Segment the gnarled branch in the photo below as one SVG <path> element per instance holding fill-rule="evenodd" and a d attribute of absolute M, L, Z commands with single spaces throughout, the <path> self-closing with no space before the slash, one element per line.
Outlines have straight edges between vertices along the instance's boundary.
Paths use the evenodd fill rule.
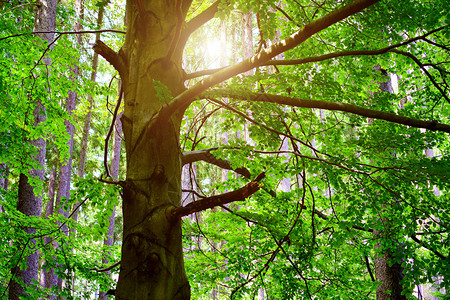
<path fill-rule="evenodd" d="M 239 189 L 234 191 L 208 197 L 202 199 L 188 204 L 185 206 L 179 207 L 172 210 L 168 220 L 172 222 L 182 217 L 193 213 L 198 212 L 218 206 L 237 201 L 241 201 L 257 192 L 263 185 L 259 182 L 265 177 L 265 173 L 263 172 L 245 186 Z"/>
<path fill-rule="evenodd" d="M 208 163 L 213 164 L 223 169 L 232 170 L 237 173 L 249 179 L 251 178 L 251 174 L 249 170 L 245 168 L 233 168 L 229 162 L 225 160 L 218 158 L 210 152 L 218 148 L 212 148 L 210 149 L 199 150 L 193 151 L 189 151 L 182 154 L 182 165 L 198 161 L 203 161 Z"/>

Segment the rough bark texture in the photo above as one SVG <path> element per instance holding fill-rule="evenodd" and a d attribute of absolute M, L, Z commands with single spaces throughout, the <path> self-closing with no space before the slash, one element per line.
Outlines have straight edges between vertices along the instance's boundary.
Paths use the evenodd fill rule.
<path fill-rule="evenodd" d="M 35 191 L 35 187 L 31 186 L 29 182 L 29 178 L 24 174 L 20 174 L 19 183 L 19 189 L 17 207 L 19 211 L 28 216 L 40 216 L 42 209 L 42 195 Z M 55 28 L 57 0 L 42 0 L 41 5 L 36 7 L 35 31 L 53 31 Z M 37 250 L 26 257 L 27 263 L 26 269 L 22 270 L 16 268 L 12 270 L 13 275 L 22 279 L 25 285 L 30 285 L 33 280 L 38 280 L 39 264 L 39 253 Z M 34 158 L 42 168 L 40 169 L 33 169 L 29 171 L 29 175 L 44 180 L 46 142 L 43 137 L 29 142 L 39 151 Z M 12 280 L 9 290 L 9 299 L 17 299 L 24 294 L 24 289 L 18 281 Z M 45 107 L 39 102 L 33 112 L 34 118 L 34 126 L 37 126 L 46 120 Z M 38 35 L 44 40 L 48 42 L 52 42 L 54 37 L 54 33 L 47 33 Z M 36 231 L 34 228 L 23 228 L 27 233 L 32 234 Z M 45 57 L 44 62 L 49 66 L 50 60 Z M 35 245 L 35 240 L 31 240 L 29 246 Z"/>
<path fill-rule="evenodd" d="M 402 273 L 403 269 L 400 264 L 396 263 L 389 267 L 389 260 L 393 258 L 392 254 L 385 252 L 384 255 L 377 255 L 374 260 L 375 266 L 375 274 L 376 280 L 382 283 L 377 287 L 376 296 L 376 300 L 389 300 L 393 299 L 398 300 L 405 300 L 407 299 L 405 295 L 400 295 L 403 289 L 400 282 L 403 277 Z M 375 236 L 382 236 L 382 234 L 376 233 L 375 232 Z M 379 244 L 376 246 L 379 247 Z"/>
<path fill-rule="evenodd" d="M 189 299 L 190 290 L 184 269 L 181 239 L 181 223 L 177 221 L 170 224 L 166 214 L 168 208 L 180 205 L 181 195 L 181 163 L 179 149 L 179 133 L 182 114 L 175 114 L 168 118 L 151 119 L 163 107 L 165 99 L 159 99 L 156 95 L 156 81 L 162 82 L 175 95 L 184 90 L 181 65 L 181 49 L 175 47 L 176 32 L 185 16 L 188 6 L 174 1 L 170 3 L 163 1 L 128 1 L 127 8 L 128 30 L 125 43 L 120 52 L 119 69 L 124 86 L 125 100 L 124 114 L 122 118 L 127 156 L 127 176 L 123 196 L 123 208 L 124 224 L 122 254 L 120 274 L 116 292 L 116 299 Z"/>

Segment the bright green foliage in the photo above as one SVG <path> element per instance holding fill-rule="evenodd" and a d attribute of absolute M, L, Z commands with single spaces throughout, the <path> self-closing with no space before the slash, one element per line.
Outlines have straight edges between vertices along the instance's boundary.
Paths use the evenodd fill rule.
<path fill-rule="evenodd" d="M 314 109 L 290 108 L 267 103 L 239 101 L 230 98 L 220 113 L 213 111 L 220 105 L 210 102 L 197 103 L 188 116 L 185 150 L 220 147 L 215 156 L 229 160 L 234 167 L 245 167 L 255 176 L 265 170 L 264 189 L 277 192 L 276 198 L 261 190 L 250 199 L 232 205 L 228 208 L 202 214 L 199 222 L 184 221 L 186 233 L 186 263 L 195 299 L 210 299 L 213 287 L 226 300 L 231 293 L 238 299 L 252 299 L 263 288 L 268 299 L 360 299 L 375 298 L 377 283 L 372 281 L 365 262 L 367 256 L 374 274 L 374 255 L 393 250 L 402 254 L 394 259 L 404 267 L 403 287 L 410 298 L 416 285 L 442 279 L 440 287 L 450 288 L 448 193 L 450 179 L 449 144 L 448 134 L 432 132 L 343 113 Z M 449 124 L 449 103 L 412 58 L 396 53 L 387 53 L 382 55 L 340 57 L 319 62 L 291 66 L 259 67 L 253 75 L 236 77 L 226 82 L 226 86 L 244 94 L 250 90 L 301 98 L 348 103 L 420 119 L 429 119 Z M 416 56 L 448 97 L 448 60 L 449 28 L 445 2 L 390 2 L 380 3 L 368 9 L 368 13 L 356 15 L 327 29 L 284 55 L 285 59 L 300 59 L 340 51 L 381 49 L 446 25 L 447 28 L 416 42 L 397 48 Z M 301 26 L 335 8 L 336 2 L 327 1 L 318 7 L 312 2 L 286 1 L 281 5 L 267 2 L 251 4 L 247 1 L 234 7 L 260 12 L 262 35 L 254 36 L 257 44 L 262 36 L 268 43 L 277 28 L 282 38 L 290 35 Z M 247 180 L 229 171 L 227 182 L 220 182 L 220 172 L 201 163 L 198 167 L 198 192 L 208 194 L 240 188 Z M 398 89 L 392 93 L 380 92 L 380 82 L 386 82 L 387 77 L 375 69 L 378 65 L 398 81 Z M 291 191 L 282 193 L 277 186 L 283 178 L 290 178 Z M 279 152 L 282 139 L 289 140 L 289 154 Z M 228 144 L 221 144 L 220 132 L 228 132 Z M 373 230 L 384 232 L 384 240 L 375 239 Z M 214 186 L 203 186 L 204 178 L 212 178 Z M 244 140 L 245 125 L 249 130 L 251 141 Z M 296 22 L 288 22 L 277 5 Z M 217 118 L 201 125 L 210 113 Z M 426 157 L 427 148 L 434 150 L 434 158 Z M 289 232 L 289 241 L 280 243 Z M 382 246 L 375 252 L 375 245 L 379 241 Z M 240 43 L 240 32 L 233 37 Z"/>
<path fill-rule="evenodd" d="M 26 262 L 23 258 L 34 251 L 29 240 L 35 239 L 41 256 L 42 268 L 55 268 L 57 275 L 68 283 L 62 291 L 55 287 L 50 290 L 39 287 L 39 283 L 27 289 L 30 299 L 45 298 L 54 293 L 67 299 L 79 299 L 89 297 L 99 289 L 106 291 L 114 285 L 109 274 L 95 271 L 105 268 L 101 263 L 104 253 L 103 242 L 113 206 L 118 204 L 118 187 L 101 183 L 91 174 L 100 172 L 102 165 L 98 158 L 102 153 L 110 115 L 105 108 L 105 97 L 118 94 L 114 89 L 97 86 L 90 81 L 90 63 L 84 49 L 75 48 L 75 37 L 71 35 L 55 35 L 56 42 L 51 46 L 29 33 L 33 30 L 34 14 L 34 4 L 20 5 L 15 1 L 0 4 L 0 163 L 6 164 L 9 173 L 5 174 L 9 182 L 8 190 L 0 189 L 0 237 L 0 255 L 2 259 L 0 265 L 0 298 L 6 298 L 11 278 L 11 269 L 17 265 L 26 268 Z M 83 102 L 89 92 L 94 98 L 99 94 L 103 95 L 94 104 L 92 146 L 86 169 L 90 174 L 84 179 L 78 178 L 72 181 L 71 198 L 63 204 L 72 213 L 75 202 L 82 203 L 79 223 L 56 214 L 47 217 L 29 218 L 16 210 L 19 174 L 28 172 L 30 168 L 35 168 L 36 161 L 31 159 L 36 151 L 27 141 L 43 136 L 47 141 L 47 169 L 60 164 L 69 154 L 67 143 L 68 137 L 63 120 L 68 119 L 77 127 L 76 140 L 81 138 L 82 121 L 87 111 L 86 105 L 80 105 L 73 118 L 67 114 L 64 106 L 69 90 L 77 92 L 79 104 Z M 70 6 L 58 6 L 57 31 L 72 30 L 74 12 Z M 33 111 L 39 101 L 46 107 L 47 121 L 34 128 Z M 71 69 L 82 55 L 79 80 L 74 82 L 70 79 Z M 33 179 L 31 184 L 37 187 L 36 192 L 43 191 L 47 195 L 48 183 Z M 111 264 L 117 261 L 119 246 L 111 248 Z M 35 227 L 36 235 L 28 236 L 22 229 L 26 227 Z M 79 144 L 75 143 L 74 161 L 77 161 Z M 95 20 L 88 19 L 83 26 L 90 26 Z M 49 199 L 44 195 L 44 209 Z M 52 61 L 47 68 L 44 60 Z M 69 235 L 64 230 L 78 233 Z M 58 243 L 60 247 L 55 248 L 54 243 Z M 110 106 L 114 105 L 115 100 L 111 101 Z"/>
<path fill-rule="evenodd" d="M 374 256 L 391 251 L 397 254 L 390 263 L 397 262 L 404 267 L 403 291 L 411 298 L 416 285 L 441 281 L 440 287 L 450 290 L 449 235 L 450 141 L 447 133 L 433 132 L 335 111 L 287 107 L 270 103 L 216 98 L 224 103 L 202 100 L 194 102 L 186 112 L 181 141 L 181 152 L 218 147 L 212 152 L 216 157 L 229 161 L 233 168 L 246 167 L 254 177 L 265 170 L 264 188 L 244 201 L 198 214 L 197 222 L 184 218 L 185 263 L 192 290 L 192 299 L 210 299 L 214 289 L 220 298 L 253 299 L 262 288 L 268 299 L 374 299 L 378 283 L 372 280 L 369 270 L 374 273 Z M 10 270 L 17 263 L 24 267 L 30 237 L 24 234 L 22 227 L 37 227 L 38 248 L 50 267 L 56 268 L 59 276 L 75 283 L 56 293 L 69 299 L 87 298 L 99 289 L 105 291 L 115 286 L 112 278 L 101 272 L 102 246 L 107 227 L 107 219 L 118 200 L 119 188 L 99 182 L 96 176 L 102 173 L 104 139 L 109 129 L 110 111 L 114 109 L 116 92 L 108 81 L 114 73 L 106 63 L 99 64 L 101 87 L 89 81 L 91 51 L 74 49 L 74 36 L 60 36 L 51 52 L 45 43 L 30 35 L 4 39 L 10 35 L 32 31 L 33 4 L 17 10 L 10 2 L 0 5 L 0 163 L 6 163 L 10 171 L 10 190 L 0 190 L 0 257 L 10 257 L 0 261 L 0 295 L 4 295 L 10 279 Z M 424 38 L 395 48 L 401 51 L 374 55 L 352 55 L 301 64 L 257 67 L 253 75 L 239 75 L 220 85 L 244 95 L 250 91 L 349 104 L 449 125 L 449 36 L 448 1 L 437 1 L 383 1 L 321 32 L 284 54 L 284 59 L 302 59 L 342 51 L 383 49 L 442 27 L 447 27 Z M 192 35 L 184 53 L 186 73 L 218 67 L 219 58 L 208 56 L 207 41 L 221 36 L 224 23 L 227 39 L 225 63 L 230 64 L 242 60 L 242 13 L 252 11 L 254 52 L 290 35 L 303 26 L 350 1 L 252 1 L 221 2 L 217 17 Z M 83 119 L 89 108 L 87 93 L 95 96 L 86 178 L 74 179 L 68 209 L 78 202 L 82 203 L 79 222 L 75 223 L 57 214 L 48 218 L 26 218 L 16 210 L 18 174 L 35 166 L 31 157 L 35 151 L 26 141 L 41 136 L 48 140 L 48 169 L 68 156 L 67 137 L 63 122 L 68 117 L 62 106 L 69 90 L 76 90 L 80 97 L 73 121 L 77 129 L 73 159 L 78 160 Z M 208 196 L 241 188 L 248 180 L 229 171 L 224 182 L 220 168 L 198 161 L 194 187 L 199 194 Z M 70 30 L 74 13 L 69 4 L 58 7 L 58 30 Z M 32 113 L 37 100 L 43 101 L 47 110 L 47 121 L 34 129 Z M 107 13 L 110 29 L 121 23 L 120 4 L 110 3 Z M 93 27 L 98 2 L 87 0 L 85 28 Z M 75 85 L 68 77 L 70 65 L 80 56 L 82 62 L 79 80 Z M 174 97 L 163 83 L 157 82 L 157 95 L 162 102 L 169 103 Z M 398 88 L 391 93 L 380 91 L 380 85 L 389 79 L 398 79 Z M 209 7 L 208 1 L 193 1 L 190 18 Z M 113 249 L 111 262 L 120 260 L 120 224 Z M 117 51 L 123 41 L 111 34 L 107 39 L 109 45 Z M 33 287 L 32 296 L 36 299 L 51 292 Z M 78 234 L 67 236 L 60 231 L 62 222 Z M 63 246 L 56 251 L 43 237 L 51 238 Z M 279 184 L 289 178 L 290 191 L 282 191 Z M 47 191 L 47 182 L 35 181 L 35 185 Z M 47 69 L 41 60 L 48 56 L 52 65 Z M 279 151 L 283 140 L 289 144 L 288 151 Z M 227 132 L 228 142 L 222 143 L 221 132 Z M 383 232 L 383 238 L 376 238 L 373 231 Z M 185 84 L 191 86 L 200 79 L 192 79 Z M 427 150 L 433 150 L 434 157 L 426 156 Z"/>

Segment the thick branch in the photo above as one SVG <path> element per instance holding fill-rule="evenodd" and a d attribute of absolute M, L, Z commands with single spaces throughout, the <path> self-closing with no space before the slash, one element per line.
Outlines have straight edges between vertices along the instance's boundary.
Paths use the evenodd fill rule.
<path fill-rule="evenodd" d="M 289 37 L 265 49 L 254 56 L 232 66 L 226 68 L 206 78 L 185 91 L 174 98 L 174 100 L 161 111 L 161 116 L 165 119 L 178 110 L 183 110 L 200 94 L 210 87 L 241 73 L 248 71 L 264 63 L 274 57 L 284 52 L 297 46 L 302 43 L 313 35 L 346 18 L 361 11 L 379 1 L 380 0 L 357 0 L 340 8 L 323 17 L 316 20 L 306 25 L 300 30 L 293 34 Z"/>
<path fill-rule="evenodd" d="M 220 2 L 220 0 L 217 1 L 213 3 L 213 4 L 203 11 L 198 15 L 191 19 L 187 24 L 187 25 L 183 31 L 183 36 L 187 37 L 204 24 L 206 23 L 213 18 L 218 10 L 218 6 Z"/>
<path fill-rule="evenodd" d="M 233 168 L 228 161 L 222 159 L 218 159 L 215 155 L 211 153 L 212 150 L 216 150 L 218 148 L 211 148 L 213 149 L 208 149 L 192 151 L 189 151 L 182 154 L 182 165 L 198 161 L 203 161 L 208 163 L 213 164 L 223 169 L 232 170 L 246 178 L 251 179 L 251 175 L 248 169 L 244 168 Z"/>
<path fill-rule="evenodd" d="M 409 126 L 419 128 L 423 128 L 435 131 L 441 131 L 450 133 L 450 125 L 439 123 L 436 121 L 426 121 L 398 115 L 393 113 L 379 111 L 361 107 L 351 104 L 342 103 L 317 100 L 309 100 L 271 94 L 257 93 L 238 93 L 235 91 L 224 89 L 216 89 L 209 93 L 205 93 L 205 97 L 212 96 L 221 96 L 250 101 L 275 103 L 279 104 L 305 108 L 313 108 L 346 112 L 365 117 L 384 120 L 390 122 Z"/>
<path fill-rule="evenodd" d="M 127 67 L 125 63 L 120 55 L 110 48 L 103 42 L 100 40 L 96 40 L 96 41 L 93 47 L 93 50 L 97 53 L 103 57 L 120 73 L 123 78 L 126 73 L 127 71 Z"/>
<path fill-rule="evenodd" d="M 450 25 L 446 25 L 430 31 L 422 35 L 415 37 L 411 38 L 400 43 L 379 49 L 371 50 L 351 50 L 335 52 L 313 57 L 308 57 L 299 59 L 285 60 L 270 60 L 260 65 L 262 66 L 275 65 L 298 65 L 310 63 L 314 62 L 318 62 L 340 57 L 353 56 L 366 56 L 381 55 L 390 52 L 394 52 L 393 49 L 403 46 L 407 45 L 418 40 L 426 40 L 425 37 L 442 30 Z M 190 79 L 213 74 L 223 69 L 224 68 L 219 68 L 203 70 L 196 72 L 186 74 L 185 79 Z"/>
<path fill-rule="evenodd" d="M 355 50 L 341 51 L 313 57 L 308 57 L 299 59 L 289 60 L 272 60 L 265 63 L 264 65 L 296 65 L 322 61 L 335 58 L 349 56 L 360 56 L 379 55 L 384 54 L 390 52 L 396 52 L 392 50 L 412 43 L 416 41 L 421 40 L 428 36 L 432 34 L 440 31 L 444 29 L 450 25 L 446 25 L 430 31 L 422 35 L 415 37 L 409 39 L 399 43 L 386 47 L 380 49 L 372 50 Z"/>
<path fill-rule="evenodd" d="M 110 266 L 102 269 L 91 269 L 91 271 L 101 272 L 105 272 L 109 271 L 114 268 L 120 265 L 121 261 L 119 261 Z"/>
<path fill-rule="evenodd" d="M 248 197 L 252 195 L 259 190 L 263 186 L 259 182 L 265 177 L 265 173 L 263 172 L 245 186 L 237 190 L 219 195 L 204 198 L 195 202 L 190 203 L 185 206 L 176 208 L 171 212 L 170 221 L 174 221 L 190 214 L 212 208 L 229 203 L 243 200 Z"/>

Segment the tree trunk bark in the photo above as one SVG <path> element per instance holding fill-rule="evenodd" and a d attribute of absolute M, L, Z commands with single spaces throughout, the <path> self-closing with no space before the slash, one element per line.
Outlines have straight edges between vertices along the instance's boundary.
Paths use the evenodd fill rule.
<path fill-rule="evenodd" d="M 17 209 L 24 214 L 28 216 L 40 216 L 42 211 L 42 195 L 35 191 L 35 187 L 31 186 L 28 178 L 26 174 L 20 174 L 19 181 L 19 187 Z M 42 0 L 41 5 L 36 8 L 35 26 L 34 31 L 54 31 L 56 19 L 56 10 L 57 0 Z M 22 280 L 25 285 L 31 285 L 33 280 L 37 281 L 39 272 L 39 253 L 37 250 L 25 258 L 27 261 L 27 267 L 23 270 L 17 267 L 12 270 L 12 275 Z M 42 181 L 44 180 L 45 164 L 46 142 L 43 137 L 29 141 L 39 151 L 34 158 L 42 168 L 30 170 L 29 175 L 37 178 Z M 25 290 L 18 280 L 13 279 L 9 288 L 9 299 L 17 299 L 25 294 Z M 34 118 L 34 127 L 46 121 L 45 106 L 39 102 L 33 112 Z M 40 37 L 50 43 L 54 38 L 54 33 L 41 33 Z M 23 229 L 29 234 L 33 234 L 36 232 L 35 228 L 28 227 Z M 43 62 L 50 66 L 50 60 L 46 57 Z M 36 242 L 33 238 L 30 242 L 31 247 L 35 246 Z"/>
<path fill-rule="evenodd" d="M 382 283 L 377 287 L 376 296 L 376 300 L 392 300 L 390 299 L 399 300 L 407 300 L 406 296 L 401 294 L 403 289 L 400 282 L 403 277 L 402 273 L 403 269 L 400 264 L 396 263 L 390 266 L 389 261 L 393 257 L 390 253 L 384 252 L 383 255 L 377 255 L 374 260 L 375 266 L 375 274 L 376 280 Z M 375 237 L 386 238 L 382 233 L 376 232 Z M 380 247 L 379 242 L 376 247 L 376 248 Z"/>
<path fill-rule="evenodd" d="M 168 90 L 173 97 L 184 90 L 183 71 L 181 67 L 183 46 L 175 46 L 177 35 L 177 28 L 180 28 L 189 7 L 181 2 L 151 1 L 127 1 L 127 34 L 125 43 L 119 54 L 124 66 L 120 71 L 124 86 L 125 104 L 122 120 L 127 156 L 127 176 L 123 192 L 123 212 L 124 222 L 121 267 L 116 293 L 116 299 L 161 299 L 190 299 L 190 288 L 184 269 L 180 221 L 168 222 L 170 210 L 180 205 L 181 197 L 181 164 L 179 142 L 180 125 L 183 110 L 166 117 L 161 110 L 170 97 L 156 96 Z"/>
<path fill-rule="evenodd" d="M 54 201 L 56 186 L 56 175 L 57 173 L 55 167 L 53 167 L 50 172 L 49 180 L 48 195 L 49 199 L 46 206 L 45 215 L 46 218 L 53 214 L 54 210 Z M 48 268 L 48 271 L 45 265 L 45 261 L 42 261 L 41 274 L 40 281 L 40 285 L 45 288 L 51 288 L 52 286 L 56 286 L 57 282 L 57 277 L 54 268 Z M 54 243 L 51 237 L 45 235 L 44 240 L 45 245 L 49 247 L 55 247 Z M 51 259 L 55 259 L 53 256 Z"/>

